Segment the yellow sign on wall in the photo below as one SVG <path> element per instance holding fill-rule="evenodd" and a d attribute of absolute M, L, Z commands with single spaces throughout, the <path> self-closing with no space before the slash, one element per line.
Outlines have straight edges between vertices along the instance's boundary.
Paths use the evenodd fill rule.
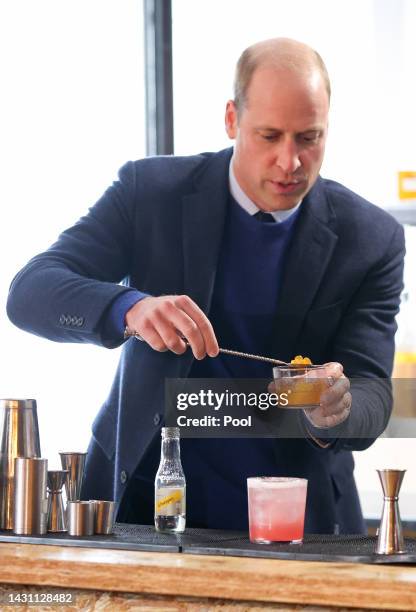
<path fill-rule="evenodd" d="M 399 199 L 416 199 L 416 171 L 402 171 L 398 173 L 398 179 Z"/>

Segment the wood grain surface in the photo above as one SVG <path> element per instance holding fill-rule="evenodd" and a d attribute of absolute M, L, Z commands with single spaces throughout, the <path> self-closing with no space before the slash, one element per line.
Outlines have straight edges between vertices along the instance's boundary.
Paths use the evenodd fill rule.
<path fill-rule="evenodd" d="M 229 602 L 262 602 L 303 605 L 291 609 L 306 609 L 310 606 L 349 608 L 364 610 L 416 610 L 416 567 L 312 562 L 246 558 L 146 552 L 6 543 L 0 543 L 0 584 L 52 586 L 66 588 L 161 596 L 195 598 L 209 600 L 232 600 Z M 245 609 L 253 609 L 251 603 Z"/>

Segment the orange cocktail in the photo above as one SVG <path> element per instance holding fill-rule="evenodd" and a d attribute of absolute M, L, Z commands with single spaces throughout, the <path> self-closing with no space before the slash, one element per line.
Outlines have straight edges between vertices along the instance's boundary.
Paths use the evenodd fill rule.
<path fill-rule="evenodd" d="M 303 540 L 307 485 L 307 479 L 284 477 L 253 477 L 247 479 L 248 493 L 249 527 L 250 541 L 258 543 L 270 543 L 275 541 L 299 543 Z"/>
<path fill-rule="evenodd" d="M 322 393 L 330 386 L 332 381 L 329 377 L 325 376 L 325 366 L 295 364 L 290 366 L 280 366 L 273 368 L 274 379 L 276 392 L 280 395 L 283 393 L 287 395 L 288 407 L 303 408 L 319 406 Z"/>

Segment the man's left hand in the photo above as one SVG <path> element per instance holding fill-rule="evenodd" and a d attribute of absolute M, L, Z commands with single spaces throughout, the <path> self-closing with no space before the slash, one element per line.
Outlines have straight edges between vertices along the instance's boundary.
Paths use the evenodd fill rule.
<path fill-rule="evenodd" d="M 324 377 L 328 377 L 331 381 L 331 385 L 327 390 L 322 393 L 319 406 L 304 409 L 305 415 L 312 425 L 319 428 L 331 428 L 341 423 L 347 419 L 351 411 L 352 399 L 349 380 L 343 373 L 343 366 L 339 363 L 335 362 L 325 363 L 325 370 Z"/>

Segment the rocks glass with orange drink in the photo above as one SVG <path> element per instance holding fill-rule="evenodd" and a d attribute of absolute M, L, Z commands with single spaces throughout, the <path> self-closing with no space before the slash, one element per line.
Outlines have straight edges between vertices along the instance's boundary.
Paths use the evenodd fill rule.
<path fill-rule="evenodd" d="M 273 368 L 273 371 L 276 393 L 280 394 L 285 393 L 288 401 L 287 408 L 312 408 L 320 405 L 320 398 L 323 392 L 331 386 L 333 380 L 329 377 L 325 376 L 325 366 L 321 365 L 313 365 L 308 357 L 297 356 L 292 360 L 290 365 L 280 366 Z"/>

